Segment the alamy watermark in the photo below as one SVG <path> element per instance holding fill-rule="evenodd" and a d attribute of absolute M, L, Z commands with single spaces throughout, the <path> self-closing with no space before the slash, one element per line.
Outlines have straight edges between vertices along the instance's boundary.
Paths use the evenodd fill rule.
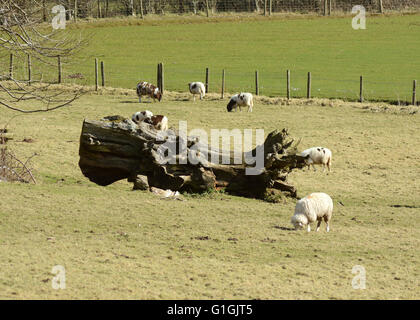
<path fill-rule="evenodd" d="M 64 266 L 60 265 L 56 265 L 53 267 L 51 272 L 55 275 L 52 279 L 52 288 L 56 290 L 61 289 L 66 289 L 66 275 Z"/>
<path fill-rule="evenodd" d="M 357 14 L 352 20 L 352 27 L 354 30 L 365 29 L 366 29 L 366 10 L 364 6 L 360 5 L 357 5 L 352 8 L 352 14 Z"/>
<path fill-rule="evenodd" d="M 64 6 L 62 5 L 57 5 L 52 8 L 52 13 L 55 14 L 57 14 L 53 17 L 52 21 L 52 25 L 53 29 L 65 29 L 66 23 L 66 10 Z"/>
<path fill-rule="evenodd" d="M 243 132 L 239 129 L 211 129 L 210 136 L 210 145 L 208 133 L 203 129 L 192 129 L 187 136 L 187 121 L 179 121 L 179 137 L 171 130 L 159 133 L 157 137 L 157 141 L 166 141 L 159 146 L 157 152 L 159 164 L 185 164 L 190 163 L 195 165 L 200 163 L 205 166 L 209 161 L 214 164 L 231 164 L 232 159 L 234 164 L 246 164 L 250 166 L 245 168 L 245 175 L 257 175 L 261 174 L 264 168 L 264 129 L 255 129 L 255 139 L 256 147 L 253 155 L 252 149 L 253 143 L 253 129 L 244 129 Z M 231 139 L 233 139 L 233 160 L 231 156 Z M 222 148 L 213 148 L 220 145 L 220 138 L 222 143 Z"/>
<path fill-rule="evenodd" d="M 353 289 L 360 290 L 366 289 L 366 271 L 364 267 L 360 265 L 354 265 L 352 269 L 352 274 L 357 274 L 353 277 L 352 281 L 352 285 Z"/>

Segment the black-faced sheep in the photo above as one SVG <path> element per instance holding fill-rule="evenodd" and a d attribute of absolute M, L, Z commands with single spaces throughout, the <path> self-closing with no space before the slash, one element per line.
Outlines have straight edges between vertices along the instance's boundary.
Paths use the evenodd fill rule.
<path fill-rule="evenodd" d="M 231 97 L 231 98 L 227 106 L 227 111 L 230 112 L 234 109 L 235 109 L 235 111 L 238 106 L 241 112 L 241 107 L 244 106 L 248 106 L 248 112 L 252 112 L 253 102 L 253 95 L 250 93 L 240 93 Z"/>
<path fill-rule="evenodd" d="M 141 103 L 141 96 L 146 95 L 150 97 L 155 101 L 156 99 L 161 102 L 162 95 L 160 91 L 159 92 L 159 88 L 150 83 L 144 81 L 140 81 L 142 82 L 139 82 L 136 88 L 136 91 L 139 98 L 139 102 Z"/>

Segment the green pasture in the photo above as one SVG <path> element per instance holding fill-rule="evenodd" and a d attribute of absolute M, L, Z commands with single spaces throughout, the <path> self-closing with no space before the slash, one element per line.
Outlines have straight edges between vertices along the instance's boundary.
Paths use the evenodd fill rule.
<path fill-rule="evenodd" d="M 75 25 L 70 23 L 64 32 L 83 33 L 90 43 L 75 60 L 63 66 L 65 82 L 74 82 L 93 85 L 94 81 L 94 57 L 105 63 L 106 86 L 129 88 L 134 88 L 139 80 L 147 80 L 156 83 L 156 64 L 163 61 L 165 70 L 165 88 L 172 91 L 186 91 L 189 81 L 205 81 L 205 67 L 210 69 L 209 92 L 220 92 L 222 69 L 226 70 L 226 90 L 230 92 L 244 91 L 255 92 L 255 70 L 259 71 L 260 94 L 268 96 L 286 96 L 286 70 L 291 69 L 291 91 L 293 97 L 302 97 L 306 95 L 307 72 L 312 72 L 312 95 L 316 97 L 339 97 L 354 100 L 359 98 L 359 77 L 364 76 L 364 96 L 369 100 L 411 101 L 413 79 L 420 80 L 420 15 L 367 16 L 366 30 L 352 30 L 352 16 L 329 17 L 301 16 L 285 18 L 278 17 L 263 19 L 242 18 L 225 20 L 221 19 L 206 23 L 205 18 L 173 20 L 169 23 L 135 19 L 128 20 L 125 25 L 119 20 L 96 24 L 82 23 Z M 43 71 L 45 78 L 57 79 L 56 68 Z M 80 72 L 85 79 L 77 80 L 67 77 Z"/>
<path fill-rule="evenodd" d="M 322 101 L 291 101 L 262 98 L 256 100 L 253 113 L 226 113 L 227 99 L 221 100 L 214 96 L 193 103 L 187 94 L 168 94 L 162 103 L 138 103 L 134 90 L 117 93 L 87 94 L 69 107 L 50 112 L 16 116 L 7 126 L 12 137 L 8 146 L 22 159 L 38 153 L 32 160 L 37 185 L 0 182 L 0 298 L 5 299 L 419 299 L 420 191 L 420 140 L 418 134 L 420 119 L 415 107 L 406 107 Z M 202 195 L 184 195 L 184 201 L 162 200 L 148 191 L 132 191 L 132 185 L 124 180 L 103 188 L 88 181 L 78 167 L 79 140 L 83 119 L 99 119 L 104 116 L 117 114 L 130 117 L 133 112 L 144 109 L 167 115 L 171 126 L 178 127 L 178 120 L 188 120 L 188 129 L 237 128 L 263 128 L 266 134 L 275 129 L 288 128 L 291 135 L 302 139 L 299 149 L 320 145 L 330 148 L 333 152 L 332 173 L 299 170 L 290 174 L 290 182 L 296 186 L 300 197 L 315 191 L 331 194 L 335 206 L 331 223 L 331 231 L 326 234 L 324 223 L 319 233 L 291 230 L 290 220 L 296 201 L 292 199 L 276 204 L 216 192 Z M 52 289 L 52 268 L 57 265 L 64 266 L 66 274 L 66 289 Z M 366 269 L 366 289 L 360 290 L 352 288 L 353 267 L 358 265 Z M 0 115 L 1 128 L 15 114 L 3 108 Z"/>

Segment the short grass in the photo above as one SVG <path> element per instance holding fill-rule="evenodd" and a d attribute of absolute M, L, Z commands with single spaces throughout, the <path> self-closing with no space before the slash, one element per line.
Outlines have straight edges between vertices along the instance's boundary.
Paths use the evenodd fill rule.
<path fill-rule="evenodd" d="M 138 104 L 134 91 L 111 90 L 85 95 L 72 106 L 49 113 L 16 117 L 8 126 L 14 137 L 10 145 L 21 158 L 38 152 L 34 161 L 38 185 L 0 182 L 0 298 L 15 299 L 419 299 L 420 191 L 420 141 L 418 137 L 420 118 L 415 108 L 322 101 L 295 100 L 290 103 L 280 99 L 258 98 L 253 113 L 225 113 L 226 102 L 211 96 L 204 101 L 193 103 L 186 94 L 167 94 L 163 102 Z M 121 181 L 107 187 L 100 187 L 88 181 L 78 167 L 78 143 L 83 119 L 98 119 L 104 116 L 118 114 L 128 117 L 135 111 L 145 109 L 167 115 L 172 125 L 177 126 L 179 120 L 188 120 L 188 128 L 264 128 L 266 135 L 272 130 L 287 127 L 293 136 L 302 138 L 301 149 L 318 145 L 329 147 L 333 152 L 333 171 L 328 174 L 319 171 L 298 171 L 291 174 L 291 181 L 298 187 L 299 197 L 318 190 L 332 195 L 335 204 L 330 233 L 326 233 L 323 224 L 321 232 L 291 231 L 290 221 L 295 202 L 291 200 L 276 204 L 219 193 L 185 196 L 185 201 L 165 201 L 148 192 L 131 190 L 132 184 Z M 66 269 L 66 290 L 52 290 L 52 267 L 60 264 Z M 352 289 L 352 267 L 361 264 L 366 270 L 366 290 Z M 13 114 L 2 109 L 0 125 L 4 124 Z M 23 138 L 34 138 L 34 143 L 22 143 Z"/>
<path fill-rule="evenodd" d="M 165 69 L 165 87 L 172 91 L 186 91 L 189 81 L 205 81 L 205 67 L 210 69 L 210 92 L 220 92 L 222 68 L 226 70 L 226 90 L 231 92 L 242 91 L 255 92 L 255 70 L 259 71 L 260 94 L 271 96 L 286 96 L 286 70 L 291 69 L 292 96 L 301 97 L 306 95 L 307 72 L 312 72 L 312 94 L 316 97 L 338 97 L 357 100 L 359 96 L 359 76 L 364 75 L 364 93 L 366 100 L 382 99 L 396 101 L 411 101 L 413 79 L 420 80 L 420 61 L 416 53 L 420 50 L 419 34 L 420 14 L 393 14 L 382 16 L 367 16 L 367 30 L 353 30 L 351 25 L 353 16 L 322 17 L 310 15 L 275 16 L 271 18 L 235 16 L 207 20 L 203 17 L 194 18 L 142 19 L 112 19 L 88 23 L 83 21 L 76 25 L 69 23 L 65 32 L 82 32 L 90 42 L 77 61 L 63 67 L 66 82 L 75 81 L 66 77 L 79 72 L 86 78 L 78 82 L 92 85 L 94 81 L 94 57 L 105 62 L 106 84 L 113 87 L 134 88 L 139 80 L 156 81 L 156 64 L 163 61 Z M 51 73 L 43 76 L 56 79 L 56 70 L 52 69 Z"/>

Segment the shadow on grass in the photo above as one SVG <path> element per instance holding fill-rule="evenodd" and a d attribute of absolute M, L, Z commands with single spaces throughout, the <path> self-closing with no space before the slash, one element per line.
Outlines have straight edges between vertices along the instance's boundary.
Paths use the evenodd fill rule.
<path fill-rule="evenodd" d="M 276 229 L 278 229 L 286 231 L 295 231 L 295 229 L 293 228 L 285 227 L 281 226 L 277 226 L 277 225 L 273 227 Z"/>

